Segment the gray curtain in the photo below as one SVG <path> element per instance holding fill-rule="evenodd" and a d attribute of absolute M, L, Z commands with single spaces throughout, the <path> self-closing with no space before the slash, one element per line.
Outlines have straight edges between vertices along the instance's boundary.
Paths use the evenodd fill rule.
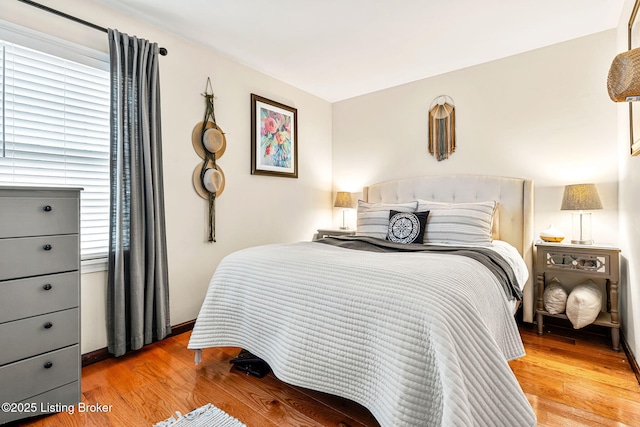
<path fill-rule="evenodd" d="M 160 100 L 157 44 L 108 29 L 110 53 L 111 79 L 111 120 L 110 235 L 107 298 L 108 351 L 116 356 L 163 338 L 170 333 L 169 302 L 161 146 Z"/>

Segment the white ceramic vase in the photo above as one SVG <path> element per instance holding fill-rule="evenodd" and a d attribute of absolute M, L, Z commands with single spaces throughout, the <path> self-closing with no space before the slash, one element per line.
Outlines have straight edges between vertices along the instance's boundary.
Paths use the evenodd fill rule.
<path fill-rule="evenodd" d="M 564 241 L 565 235 L 552 224 L 546 229 L 540 233 L 540 238 L 544 241 L 549 242 L 553 242 L 558 243 Z"/>

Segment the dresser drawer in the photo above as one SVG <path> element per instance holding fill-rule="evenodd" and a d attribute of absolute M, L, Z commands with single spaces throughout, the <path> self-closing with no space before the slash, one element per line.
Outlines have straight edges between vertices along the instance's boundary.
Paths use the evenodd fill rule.
<path fill-rule="evenodd" d="M 5 364 L 66 346 L 77 344 L 79 340 L 79 310 L 75 308 L 57 312 L 28 318 L 0 324 L 0 365 Z"/>
<path fill-rule="evenodd" d="M 0 411 L 0 424 L 27 417 L 47 413 L 53 412 L 57 409 L 53 406 L 57 404 L 64 405 L 57 408 L 68 411 L 68 408 L 78 404 L 80 397 L 80 385 L 79 380 L 71 383 L 23 400 L 18 403 L 26 404 L 30 413 L 20 412 L 4 412 Z M 33 412 L 34 408 L 37 411 Z"/>
<path fill-rule="evenodd" d="M 78 235 L 64 235 L 60 236 L 33 237 L 0 239 L 0 280 L 13 279 L 38 275 L 70 271 L 79 269 L 79 240 Z"/>
<path fill-rule="evenodd" d="M 0 367 L 0 384 L 4 384 L 0 389 L 0 403 L 9 402 L 18 402 L 56 388 L 79 380 L 79 345 L 69 347 Z M 11 386 L 3 386 L 8 384 Z"/>
<path fill-rule="evenodd" d="M 79 306 L 79 271 L 0 282 L 0 323 L 62 310 Z"/>
<path fill-rule="evenodd" d="M 7 197 L 2 199 L 2 208 L 0 212 L 0 238 L 64 234 L 75 234 L 79 232 L 78 226 L 79 220 L 79 206 L 77 198 L 46 197 L 41 198 L 29 197 Z"/>

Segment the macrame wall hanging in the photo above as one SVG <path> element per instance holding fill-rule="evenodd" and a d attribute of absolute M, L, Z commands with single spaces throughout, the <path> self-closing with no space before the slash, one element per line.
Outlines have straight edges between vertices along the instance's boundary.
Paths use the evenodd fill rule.
<path fill-rule="evenodd" d="M 192 134 L 192 142 L 194 149 L 203 162 L 196 167 L 193 174 L 193 184 L 197 194 L 208 201 L 208 242 L 216 242 L 215 227 L 215 201 L 223 192 L 225 185 L 225 177 L 217 161 L 224 153 L 226 149 L 226 137 L 221 128 L 217 125 L 214 112 L 214 98 L 210 78 L 207 78 L 205 91 L 202 95 L 205 99 L 205 111 L 203 120 L 195 125 Z"/>
<path fill-rule="evenodd" d="M 429 123 L 428 127 L 429 137 L 429 153 L 434 156 L 439 161 L 447 159 L 455 150 L 455 106 L 452 98 L 446 95 L 442 95 L 435 98 L 432 102 L 429 108 Z"/>

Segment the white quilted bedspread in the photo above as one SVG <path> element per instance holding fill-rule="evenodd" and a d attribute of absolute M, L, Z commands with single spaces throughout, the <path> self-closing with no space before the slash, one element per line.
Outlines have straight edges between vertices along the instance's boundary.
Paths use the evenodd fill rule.
<path fill-rule="evenodd" d="M 535 416 L 507 361 L 525 355 L 522 343 L 505 295 L 495 277 L 478 262 L 463 256 L 426 253 L 376 253 L 351 250 L 313 242 L 269 245 L 240 250 L 223 259 L 212 278 L 188 345 L 191 350 L 224 345 L 242 347 L 267 361 L 277 377 L 288 383 L 349 398 L 367 407 L 382 426 L 503 426 L 516 427 L 536 425 Z"/>

